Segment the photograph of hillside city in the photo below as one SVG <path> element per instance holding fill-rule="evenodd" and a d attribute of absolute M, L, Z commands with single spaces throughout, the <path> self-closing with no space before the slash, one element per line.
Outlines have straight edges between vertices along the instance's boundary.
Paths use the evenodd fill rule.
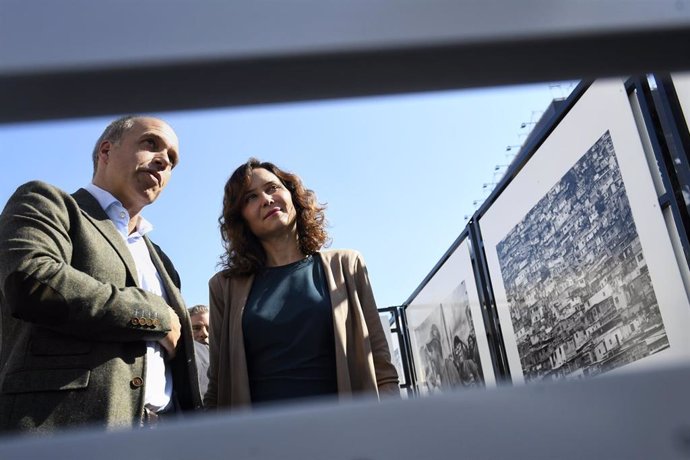
<path fill-rule="evenodd" d="M 611 137 L 608 130 L 497 245 L 497 253 L 525 381 L 548 379 L 573 378 L 596 375 L 638 360 L 667 348 L 669 344 L 617 161 Z"/>

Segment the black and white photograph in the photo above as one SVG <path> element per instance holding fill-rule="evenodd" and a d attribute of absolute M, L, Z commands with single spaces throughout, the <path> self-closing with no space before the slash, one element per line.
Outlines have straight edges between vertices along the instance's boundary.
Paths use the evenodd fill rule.
<path fill-rule="evenodd" d="M 449 251 L 448 257 L 440 262 L 430 273 L 408 301 L 405 312 L 411 337 L 412 352 L 418 389 L 421 394 L 473 388 L 493 387 L 497 384 L 485 327 L 472 262 L 471 247 L 465 231 L 458 239 Z M 432 324 L 436 326 L 439 338 L 435 339 L 436 330 L 432 331 Z"/>
<path fill-rule="evenodd" d="M 474 325 L 472 318 L 466 284 L 464 279 L 441 305 L 446 326 L 445 332 L 452 347 L 451 357 L 454 367 L 449 372 L 450 387 L 462 387 L 484 386 L 484 381 Z"/>
<path fill-rule="evenodd" d="M 669 344 L 621 175 L 611 137 L 607 130 L 599 139 L 506 236 L 496 247 L 524 376 L 527 381 L 596 375 L 664 350 Z"/>
<path fill-rule="evenodd" d="M 453 366 L 450 356 L 450 347 L 446 339 L 444 319 L 440 304 L 428 309 L 429 313 L 425 320 L 415 327 L 412 332 L 416 357 L 418 386 L 422 394 L 428 394 L 439 393 L 449 388 L 451 383 L 448 370 Z"/>
<path fill-rule="evenodd" d="M 548 130 L 534 152 L 522 158 L 519 170 L 477 219 L 483 242 L 508 364 L 513 384 L 565 379 L 588 378 L 607 373 L 623 373 L 686 362 L 690 359 L 690 309 L 679 263 L 682 257 L 674 248 L 654 185 L 641 132 L 623 79 L 606 79 L 593 82 L 573 104 L 557 125 Z"/>

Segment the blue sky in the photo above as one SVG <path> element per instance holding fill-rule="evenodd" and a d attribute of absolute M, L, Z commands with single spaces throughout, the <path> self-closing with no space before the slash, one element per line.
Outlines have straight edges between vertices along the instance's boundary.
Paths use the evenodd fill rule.
<path fill-rule="evenodd" d="M 466 218 L 488 194 L 489 184 L 496 181 L 495 166 L 507 164 L 511 158 L 505 147 L 523 142 L 532 121 L 536 121 L 553 98 L 566 96 L 573 83 L 544 84 L 299 103 L 279 104 L 185 112 L 154 113 L 169 122 L 180 138 L 180 164 L 159 200 L 142 213 L 155 227 L 151 236 L 171 257 L 182 277 L 183 294 L 188 305 L 208 302 L 207 280 L 216 272 L 221 248 L 217 222 L 220 212 L 224 183 L 235 168 L 252 156 L 297 173 L 327 207 L 326 214 L 333 247 L 358 249 L 365 258 L 379 307 L 403 304 L 465 227 Z M 4 159 L 0 175 L 0 201 L 3 205 L 19 184 L 35 179 L 46 181 L 71 192 L 89 182 L 93 171 L 90 157 L 93 145 L 105 126 L 120 114 L 110 116 L 73 120 L 0 125 L 0 158 Z"/>

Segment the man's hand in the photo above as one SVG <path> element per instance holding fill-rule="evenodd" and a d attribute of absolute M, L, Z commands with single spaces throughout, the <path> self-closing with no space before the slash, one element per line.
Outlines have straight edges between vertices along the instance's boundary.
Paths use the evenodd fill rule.
<path fill-rule="evenodd" d="M 176 347 L 179 340 L 181 336 L 181 324 L 177 315 L 171 308 L 169 308 L 170 322 L 170 327 L 171 329 L 166 336 L 159 341 L 160 345 L 164 347 L 167 352 L 168 359 L 174 358 L 176 354 Z"/>

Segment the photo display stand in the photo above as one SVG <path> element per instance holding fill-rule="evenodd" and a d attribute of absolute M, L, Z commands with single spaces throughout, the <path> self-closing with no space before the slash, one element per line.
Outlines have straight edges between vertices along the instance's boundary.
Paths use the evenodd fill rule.
<path fill-rule="evenodd" d="M 663 146 L 666 153 L 665 160 L 665 167 L 671 173 L 669 176 L 672 183 L 673 197 L 677 202 L 679 207 L 679 214 L 677 218 L 682 224 L 685 231 L 680 231 L 681 235 L 685 233 L 684 244 L 686 262 L 690 263 L 690 246 L 687 236 L 690 231 L 690 85 L 690 72 L 679 74 L 667 74 L 655 75 L 654 79 L 657 89 L 652 94 L 650 105 L 655 111 L 657 124 L 658 142 Z"/>
<path fill-rule="evenodd" d="M 489 337 L 485 328 L 485 314 L 482 310 L 475 273 L 476 264 L 473 258 L 469 235 L 466 229 L 403 306 L 409 337 L 409 344 L 414 365 L 413 373 L 418 393 L 422 395 L 446 392 L 466 388 L 496 387 L 496 378 Z"/>
<path fill-rule="evenodd" d="M 671 83 L 671 75 L 649 75 L 629 79 L 626 85 L 631 96 L 630 101 L 638 126 L 655 188 L 686 291 L 690 294 L 690 216 L 688 205 L 690 197 L 690 171 L 687 152 L 690 145 L 690 138 L 674 88 Z"/>
<path fill-rule="evenodd" d="M 550 128 L 525 148 L 500 185 L 472 219 L 482 246 L 494 309 L 500 328 L 510 377 L 513 383 L 589 377 L 608 372 L 624 372 L 687 361 L 690 356 L 690 309 L 679 262 L 662 209 L 654 177 L 660 174 L 648 159 L 651 147 L 644 123 L 635 118 L 636 100 L 623 79 L 607 79 L 579 85 Z"/>
<path fill-rule="evenodd" d="M 411 397 L 414 393 L 414 389 L 411 376 L 412 369 L 411 358 L 409 355 L 408 335 L 405 333 L 406 329 L 404 325 L 402 311 L 399 306 L 378 308 L 380 318 L 390 352 L 391 356 L 391 360 L 396 369 L 399 379 L 399 385 L 402 397 Z"/>

